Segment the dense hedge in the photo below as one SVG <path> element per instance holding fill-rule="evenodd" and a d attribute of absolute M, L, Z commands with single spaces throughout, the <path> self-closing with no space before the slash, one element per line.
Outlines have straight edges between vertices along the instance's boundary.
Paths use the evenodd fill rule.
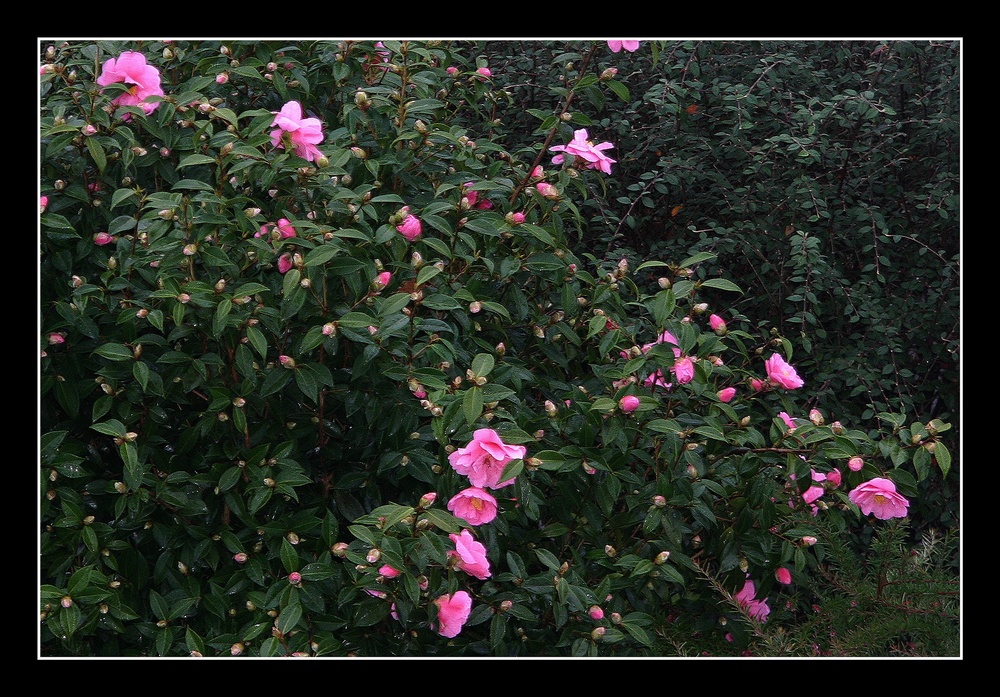
<path fill-rule="evenodd" d="M 41 44 L 41 649 L 44 655 L 551 655 L 658 655 L 687 653 L 689 641 L 711 653 L 771 650 L 782 629 L 802 625 L 830 568 L 886 532 L 887 551 L 912 524 L 911 544 L 930 528 L 957 530 L 958 295 L 957 44 L 934 42 L 647 42 L 613 51 L 607 42 L 335 41 L 50 41 Z M 785 642 L 783 653 L 814 651 Z"/>

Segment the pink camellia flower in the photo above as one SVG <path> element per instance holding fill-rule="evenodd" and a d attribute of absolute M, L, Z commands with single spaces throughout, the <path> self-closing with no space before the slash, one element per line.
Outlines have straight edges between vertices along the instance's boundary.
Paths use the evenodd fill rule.
<path fill-rule="evenodd" d="M 450 595 L 446 594 L 439 597 L 433 601 L 437 609 L 438 633 L 448 638 L 453 638 L 459 634 L 471 611 L 472 599 L 466 591 L 460 590 Z"/>
<path fill-rule="evenodd" d="M 465 188 L 471 187 L 475 182 L 466 182 L 463 186 L 463 197 L 467 200 L 470 207 L 482 210 L 487 210 L 492 208 L 493 206 L 492 202 L 487 199 L 479 200 L 479 192 L 470 189 L 466 191 Z"/>
<path fill-rule="evenodd" d="M 724 334 L 727 330 L 727 326 L 724 320 L 719 316 L 715 314 L 711 314 L 709 320 L 710 328 L 717 334 Z"/>
<path fill-rule="evenodd" d="M 309 161 L 314 161 L 324 154 L 315 146 L 324 140 L 321 121 L 317 118 L 303 118 L 301 106 L 297 101 L 288 101 L 276 115 L 271 125 L 278 127 L 270 133 L 273 147 L 284 149 L 286 145 L 286 140 L 298 156 Z"/>
<path fill-rule="evenodd" d="M 808 504 L 812 504 L 823 495 L 825 491 L 823 487 L 812 485 L 803 494 L 803 500 Z"/>
<path fill-rule="evenodd" d="M 109 59 L 103 63 L 101 75 L 97 79 L 97 83 L 103 87 L 120 82 L 128 86 L 127 91 L 114 99 L 111 105 L 137 106 L 147 115 L 156 110 L 159 102 L 146 102 L 145 99 L 152 96 L 165 96 L 161 86 L 159 70 L 147 64 L 145 56 L 141 53 L 126 51 L 116 58 Z M 125 114 L 122 119 L 126 121 L 131 120 L 131 114 Z"/>
<path fill-rule="evenodd" d="M 643 384 L 647 387 L 659 386 L 669 391 L 672 387 L 672 383 L 667 383 L 661 370 L 657 370 L 645 379 Z"/>
<path fill-rule="evenodd" d="M 673 334 L 668 331 L 665 331 L 659 335 L 656 343 L 666 343 L 670 345 L 676 359 L 682 357 L 682 352 L 679 346 L 679 341 Z M 642 347 L 643 353 L 644 353 L 652 347 L 652 344 L 647 344 Z"/>
<path fill-rule="evenodd" d="M 598 621 L 604 618 L 604 612 L 602 608 L 598 605 L 594 605 L 589 608 L 588 613 L 590 617 L 594 620 Z"/>
<path fill-rule="evenodd" d="M 397 231 L 410 242 L 415 241 L 422 233 L 422 222 L 415 216 L 409 213 L 405 218 L 402 223 L 396 226 Z"/>
<path fill-rule="evenodd" d="M 830 482 L 833 487 L 835 488 L 840 486 L 842 482 L 842 474 L 838 468 L 834 468 L 831 472 L 827 474 L 826 481 Z"/>
<path fill-rule="evenodd" d="M 848 495 L 850 501 L 857 504 L 863 515 L 873 514 L 877 518 L 883 520 L 897 517 L 902 518 L 907 516 L 908 500 L 897 492 L 895 485 L 892 481 L 886 478 L 874 478 L 850 491 Z"/>
<path fill-rule="evenodd" d="M 862 470 L 864 466 L 864 460 L 860 457 L 856 456 L 848 459 L 848 466 L 850 470 L 856 472 Z"/>
<path fill-rule="evenodd" d="M 385 564 L 378 569 L 378 573 L 386 578 L 392 579 L 398 577 L 401 573 L 400 571 L 389 565 Z"/>
<path fill-rule="evenodd" d="M 675 361 L 671 369 L 674 372 L 679 384 L 685 384 L 691 382 L 695 373 L 695 368 L 693 360 L 689 357 L 685 356 Z"/>
<path fill-rule="evenodd" d="M 47 196 L 42 195 L 40 198 L 40 213 L 44 213 L 48 205 L 49 201 Z M 523 214 L 522 217 L 523 219 Z"/>
<path fill-rule="evenodd" d="M 608 40 L 607 43 L 609 48 L 613 53 L 617 53 L 624 49 L 626 52 L 634 52 L 640 47 L 640 42 L 635 40 Z"/>
<path fill-rule="evenodd" d="M 639 406 L 640 402 L 639 398 L 633 395 L 625 395 L 619 401 L 619 406 L 622 411 L 626 413 L 634 412 Z"/>
<path fill-rule="evenodd" d="M 724 388 L 717 393 L 718 398 L 723 402 L 726 403 L 730 402 L 734 397 L 737 391 L 735 387 L 728 387 Z"/>
<path fill-rule="evenodd" d="M 477 68 L 476 72 L 484 78 L 488 78 L 492 76 L 491 70 L 487 67 L 484 66 Z"/>
<path fill-rule="evenodd" d="M 778 415 L 786 425 L 789 433 L 794 432 L 796 425 L 794 421 L 786 412 L 782 411 Z"/>
<path fill-rule="evenodd" d="M 110 234 L 106 232 L 99 232 L 94 235 L 93 240 L 94 243 L 99 246 L 103 246 L 114 242 L 115 238 Z"/>
<path fill-rule="evenodd" d="M 499 435 L 492 429 L 483 428 L 475 430 L 472 440 L 464 447 L 458 449 L 449 455 L 449 462 L 458 473 L 468 476 L 473 487 L 497 489 L 514 483 L 514 478 L 503 482 L 499 481 L 503 469 L 511 460 L 525 457 L 527 447 L 519 445 L 509 445 L 503 442 Z"/>
<path fill-rule="evenodd" d="M 571 155 L 586 162 L 586 168 L 597 169 L 606 174 L 611 174 L 611 164 L 617 162 L 600 152 L 615 147 L 609 142 L 603 142 L 596 145 L 588 139 L 588 133 L 586 129 L 575 130 L 573 140 L 565 145 L 550 146 L 551 151 L 561 153 L 552 158 L 553 164 L 561 164 L 564 160 L 564 153 Z"/>
<path fill-rule="evenodd" d="M 784 585 L 790 585 L 792 581 L 791 571 L 785 567 L 779 567 L 775 572 L 775 577 L 778 582 Z"/>
<path fill-rule="evenodd" d="M 280 234 L 281 239 L 286 239 L 296 237 L 296 231 L 290 221 L 285 218 L 282 218 L 277 221 L 276 226 Z"/>
<path fill-rule="evenodd" d="M 531 173 L 531 179 L 540 179 L 544 177 L 544 168 L 540 165 L 536 165 L 538 166 L 534 167 Z"/>
<path fill-rule="evenodd" d="M 536 190 L 545 198 L 551 200 L 558 200 L 560 196 L 557 188 L 553 185 L 546 182 L 540 182 L 536 184 Z"/>
<path fill-rule="evenodd" d="M 292 255 L 289 253 L 284 253 L 277 259 L 277 266 L 279 273 L 284 274 L 288 272 L 293 266 Z"/>
<path fill-rule="evenodd" d="M 496 518 L 498 509 L 497 502 L 495 498 L 482 488 L 470 487 L 459 492 L 448 501 L 447 509 L 470 525 L 474 526 L 489 523 Z"/>
<path fill-rule="evenodd" d="M 484 545 L 474 539 L 468 530 L 463 529 L 460 534 L 450 534 L 449 537 L 455 545 L 457 549 L 448 551 L 448 556 L 456 560 L 455 565 L 458 569 L 483 581 L 492 575 L 489 566 L 489 561 L 486 555 L 487 551 Z"/>
<path fill-rule="evenodd" d="M 766 621 L 766 619 L 770 612 L 770 609 L 766 602 L 766 598 L 758 601 L 755 597 L 756 590 L 753 582 L 748 576 L 743 587 L 734 597 L 741 607 L 746 611 L 749 616 L 762 622 Z"/>
<path fill-rule="evenodd" d="M 775 353 L 765 361 L 765 365 L 769 380 L 771 384 L 782 387 L 786 389 L 796 389 L 803 386 L 804 382 L 799 376 L 793 367 L 786 362 L 779 354 Z"/>
<path fill-rule="evenodd" d="M 388 70 L 391 54 L 388 50 L 376 50 L 374 54 L 370 54 L 367 59 L 364 66 L 367 69 L 375 69 Z M 385 49 L 383 41 L 378 41 L 373 45 L 378 49 Z"/>

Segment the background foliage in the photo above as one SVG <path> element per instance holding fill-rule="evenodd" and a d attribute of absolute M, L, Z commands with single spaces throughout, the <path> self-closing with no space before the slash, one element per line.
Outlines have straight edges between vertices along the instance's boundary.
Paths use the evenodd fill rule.
<path fill-rule="evenodd" d="M 955 655 L 957 543 L 958 519 L 959 353 L 958 42 L 644 42 L 638 51 L 611 53 L 605 42 L 51 41 L 41 43 L 41 267 L 40 271 L 41 649 L 43 655 L 724 655 L 848 655 L 863 644 L 897 653 Z M 493 577 L 477 581 L 449 563 L 450 535 L 467 526 L 444 506 L 466 484 L 447 457 L 487 426 L 528 452 L 507 469 L 516 484 L 495 491 L 502 513 L 473 532 L 489 551 Z M 159 69 L 166 95 L 154 111 L 109 107 L 118 91 L 95 84 L 104 60 L 137 50 Z M 322 163 L 271 145 L 273 114 L 293 99 L 323 123 Z M 875 476 L 888 476 L 911 502 L 906 524 L 861 517 L 845 491 Z M 613 175 L 552 163 L 548 146 L 567 143 L 580 128 L 613 145 Z M 856 555 L 880 569 L 898 569 L 914 548 L 917 608 L 902 611 L 883 594 L 885 574 L 842 576 Z M 474 596 L 473 611 L 458 638 L 437 635 L 435 597 L 462 589 Z M 694 380 L 665 390 L 644 380 L 678 360 L 666 343 L 641 352 L 665 330 L 696 363 Z M 792 361 L 807 385 L 796 391 L 751 389 L 773 351 Z M 854 611 L 841 600 L 868 597 L 869 635 L 832 645 L 815 639 Z M 773 611 L 761 624 L 733 599 L 749 572 Z M 812 470 L 828 473 L 842 471 L 845 486 L 826 488 L 817 516 L 802 499 Z M 423 235 L 411 244 L 395 230 L 404 206 L 422 221 Z M 270 233 L 280 218 L 296 227 L 295 238 Z M 545 198 L 534 186 L 540 179 L 557 187 L 558 199 Z M 634 413 L 617 406 L 626 393 L 641 399 Z M 773 580 L 779 567 L 792 568 L 792 586 Z M 724 316 L 728 331 L 712 332 L 707 317 Z M 730 404 L 715 396 L 726 385 L 739 391 Z M 852 455 L 865 458 L 864 471 L 844 467 Z M 841 610 L 820 621 L 815 606 Z M 798 419 L 790 432 L 778 411 Z M 382 563 L 403 572 L 387 579 Z"/>

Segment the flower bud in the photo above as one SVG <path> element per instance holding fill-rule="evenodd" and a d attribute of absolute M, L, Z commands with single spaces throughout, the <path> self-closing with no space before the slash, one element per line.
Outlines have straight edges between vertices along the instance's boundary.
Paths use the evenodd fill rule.
<path fill-rule="evenodd" d="M 599 620 L 603 619 L 604 615 L 604 611 L 600 606 L 596 605 L 592 605 L 588 611 L 589 616 L 594 620 Z"/>
<path fill-rule="evenodd" d="M 818 541 L 816 537 L 812 536 L 804 536 L 800 538 L 803 545 L 810 546 L 815 545 L 817 541 Z"/>
<path fill-rule="evenodd" d="M 558 200 L 560 197 L 558 189 L 554 186 L 545 182 L 540 182 L 536 185 L 536 189 L 541 196 L 550 200 Z"/>
<path fill-rule="evenodd" d="M 341 558 L 345 557 L 349 547 L 348 543 L 342 542 L 338 542 L 332 545 L 330 550 L 333 555 Z"/>
<path fill-rule="evenodd" d="M 302 580 L 302 575 L 298 572 L 291 572 L 288 577 L 288 581 L 293 585 L 299 585 Z"/>
<path fill-rule="evenodd" d="M 670 555 L 670 551 L 660 551 L 654 559 L 654 564 L 658 565 L 662 565 L 669 559 Z"/>
<path fill-rule="evenodd" d="M 597 641 L 606 634 L 606 629 L 602 626 L 598 626 L 593 629 L 591 633 L 591 638 L 593 641 Z"/>
<path fill-rule="evenodd" d="M 245 649 L 245 645 L 241 642 L 237 642 L 231 646 L 230 651 L 231 655 L 235 657 L 242 655 Z"/>
<path fill-rule="evenodd" d="M 634 412 L 640 406 L 640 402 L 639 398 L 633 395 L 626 395 L 620 399 L 619 406 L 622 412 L 627 413 Z"/>
<path fill-rule="evenodd" d="M 428 492 L 422 496 L 419 500 L 418 505 L 419 508 L 427 508 L 431 506 L 435 501 L 437 496 L 436 492 Z"/>
<path fill-rule="evenodd" d="M 285 355 L 280 355 L 278 360 L 283 367 L 290 369 L 294 369 L 296 366 L 296 362 L 292 357 Z"/>
<path fill-rule="evenodd" d="M 616 549 L 610 545 L 605 545 L 604 550 L 606 555 L 610 557 L 616 557 L 617 553 Z"/>
<path fill-rule="evenodd" d="M 848 466 L 850 470 L 856 472 L 862 470 L 864 466 L 864 460 L 860 457 L 856 456 L 848 459 Z"/>
<path fill-rule="evenodd" d="M 836 435 L 842 435 L 844 430 L 842 424 L 838 421 L 834 421 L 831 425 L 832 432 Z"/>
<path fill-rule="evenodd" d="M 236 563 L 241 564 L 245 563 L 249 558 L 247 554 L 243 552 L 238 553 L 234 554 L 233 558 Z"/>
<path fill-rule="evenodd" d="M 655 495 L 652 499 L 653 505 L 658 508 L 662 508 L 666 506 L 667 502 L 664 496 L 660 495 Z"/>
<path fill-rule="evenodd" d="M 376 548 L 371 548 L 366 556 L 367 561 L 374 564 L 376 562 L 381 558 L 381 554 L 380 550 Z"/>

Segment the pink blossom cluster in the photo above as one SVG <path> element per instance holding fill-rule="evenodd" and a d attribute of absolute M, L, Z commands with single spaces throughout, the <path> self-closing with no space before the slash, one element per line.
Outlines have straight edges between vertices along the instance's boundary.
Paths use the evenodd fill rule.
<path fill-rule="evenodd" d="M 127 91 L 112 100 L 112 106 L 137 106 L 147 115 L 155 111 L 159 105 L 158 101 L 147 102 L 146 98 L 165 95 L 161 87 L 160 73 L 155 67 L 147 64 L 145 56 L 140 52 L 125 51 L 116 58 L 109 59 L 103 63 L 101 73 L 97 80 L 97 84 L 103 87 L 119 83 L 127 86 Z M 122 117 L 125 122 L 131 120 L 131 114 L 127 113 Z"/>
<path fill-rule="evenodd" d="M 285 218 L 281 218 L 275 223 L 264 223 L 259 230 L 254 236 L 255 238 L 266 237 L 270 236 L 272 231 L 277 231 L 279 239 L 287 239 L 297 236 L 297 231 L 289 220 Z"/>
<path fill-rule="evenodd" d="M 495 519 L 498 510 L 497 501 L 486 489 L 498 489 L 512 484 L 514 480 L 499 481 L 503 470 L 511 460 L 525 457 L 527 449 L 523 446 L 506 444 L 495 430 L 485 428 L 474 431 L 472 438 L 466 446 L 457 449 L 449 455 L 449 462 L 455 471 L 468 477 L 472 485 L 459 492 L 448 501 L 447 509 L 471 526 L 486 524 Z M 456 568 L 481 580 L 489 578 L 491 574 L 486 547 L 472 536 L 469 530 L 463 529 L 460 533 L 449 536 L 456 549 L 448 551 L 448 557 Z M 471 597 L 463 590 L 437 597 L 434 603 L 437 608 L 437 630 L 439 634 L 450 638 L 457 636 L 468 618 L 472 603 Z"/>
<path fill-rule="evenodd" d="M 823 473 L 811 468 L 810 471 L 810 485 L 802 495 L 803 501 L 809 506 L 813 516 L 818 515 L 819 507 L 815 502 L 823 496 L 828 489 L 834 489 L 840 486 L 842 482 L 842 475 L 839 469 L 835 468 L 830 473 Z M 794 507 L 794 503 L 790 500 L 789 505 Z M 794 480 L 794 475 L 790 477 Z"/>
<path fill-rule="evenodd" d="M 685 384 L 692 381 L 695 373 L 695 364 L 693 358 L 684 354 L 680 348 L 678 339 L 669 331 L 663 331 L 655 342 L 645 344 L 640 349 L 642 353 L 646 353 L 655 345 L 659 343 L 667 343 L 672 345 L 675 361 L 669 370 L 673 374 L 678 384 Z M 658 369 L 645 379 L 644 385 L 648 387 L 659 386 L 665 389 L 671 389 L 673 385 L 667 382 L 662 371 Z M 733 393 L 720 394 L 720 398 L 727 402 L 736 394 L 734 389 Z M 626 359 L 630 359 L 628 351 L 623 351 L 619 354 Z"/>
<path fill-rule="evenodd" d="M 573 140 L 565 145 L 550 146 L 550 151 L 560 153 L 552 158 L 553 164 L 560 164 L 564 162 L 564 154 L 571 155 L 585 163 L 584 167 L 588 169 L 597 169 L 606 174 L 611 174 L 611 165 L 617 161 L 603 154 L 603 151 L 615 147 L 609 142 L 603 142 L 596 145 L 590 140 L 586 129 L 575 130 Z"/>
<path fill-rule="evenodd" d="M 470 181 L 464 184 L 462 190 L 462 194 L 464 201 L 471 208 L 483 210 L 491 209 L 494 205 L 487 199 L 480 200 L 479 192 L 475 191 L 470 188 L 475 183 Z"/>

